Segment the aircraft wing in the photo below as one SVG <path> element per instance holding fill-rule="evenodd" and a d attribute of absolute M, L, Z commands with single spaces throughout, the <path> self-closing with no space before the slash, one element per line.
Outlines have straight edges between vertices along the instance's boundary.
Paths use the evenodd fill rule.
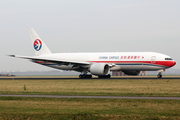
<path fill-rule="evenodd" d="M 90 65 L 90 62 L 78 61 L 65 60 L 56 58 L 52 58 L 40 57 L 35 57 L 37 56 L 33 57 L 26 56 L 14 55 L 9 55 L 7 56 L 20 58 L 27 59 L 35 61 L 39 61 L 50 62 L 57 63 L 62 64 L 60 63 L 65 63 L 69 64 L 70 63 L 84 65 Z"/>

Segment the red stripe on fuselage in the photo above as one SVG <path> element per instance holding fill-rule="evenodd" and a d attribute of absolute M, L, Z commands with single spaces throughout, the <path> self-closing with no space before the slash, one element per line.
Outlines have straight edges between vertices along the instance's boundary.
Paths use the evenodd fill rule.
<path fill-rule="evenodd" d="M 116 64 L 121 63 L 137 63 L 146 64 L 159 65 L 167 67 L 171 67 L 175 65 L 175 61 L 154 61 L 156 62 L 148 61 L 90 61 L 88 62 L 101 63 L 118 63 Z"/>
<path fill-rule="evenodd" d="M 32 61 L 35 63 L 43 64 L 45 62 L 43 61 Z"/>

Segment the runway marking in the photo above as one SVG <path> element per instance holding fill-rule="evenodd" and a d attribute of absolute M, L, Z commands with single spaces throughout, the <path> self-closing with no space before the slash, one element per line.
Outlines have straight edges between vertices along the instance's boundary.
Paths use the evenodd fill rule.
<path fill-rule="evenodd" d="M 145 99 L 160 100 L 180 100 L 180 97 L 140 97 L 124 96 L 78 96 L 62 95 L 10 95 L 0 94 L 0 97 L 37 97 L 52 98 L 84 98 L 91 99 L 89 98 L 98 99 Z"/>

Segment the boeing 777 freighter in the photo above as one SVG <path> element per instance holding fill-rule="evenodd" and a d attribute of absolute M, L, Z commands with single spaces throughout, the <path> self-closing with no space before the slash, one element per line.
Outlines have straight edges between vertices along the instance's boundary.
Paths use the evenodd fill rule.
<path fill-rule="evenodd" d="M 12 57 L 16 57 L 21 58 L 28 59 L 33 62 L 36 63 L 50 67 L 59 69 L 64 70 L 72 70 L 80 72 L 79 78 L 92 78 L 92 75 L 96 75 L 100 78 L 111 78 L 110 71 L 123 71 L 125 74 L 130 75 L 137 75 L 142 71 L 159 71 L 157 77 L 160 78 L 162 77 L 162 72 L 166 69 L 171 67 L 175 65 L 176 63 L 172 58 L 164 54 L 152 52 L 114 52 L 92 53 L 51 53 L 51 52 L 46 45 L 32 28 L 29 30 L 35 53 L 36 56 L 28 57 L 30 56 L 9 55 Z"/>

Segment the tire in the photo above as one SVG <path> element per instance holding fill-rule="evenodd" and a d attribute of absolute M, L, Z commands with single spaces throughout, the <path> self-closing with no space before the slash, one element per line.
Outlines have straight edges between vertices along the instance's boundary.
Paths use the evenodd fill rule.
<path fill-rule="evenodd" d="M 112 76 L 109 74 L 108 73 L 107 78 L 110 78 Z"/>
<path fill-rule="evenodd" d="M 80 80 L 83 76 L 81 75 L 79 75 Z"/>
<path fill-rule="evenodd" d="M 92 75 L 88 75 L 88 78 L 92 78 Z"/>
<path fill-rule="evenodd" d="M 158 78 L 162 78 L 162 75 L 160 74 L 157 75 Z"/>
<path fill-rule="evenodd" d="M 89 75 L 82 74 L 84 75 L 80 74 L 79 77 L 81 79 L 88 78 L 92 78 L 92 75 L 91 74 Z"/>

